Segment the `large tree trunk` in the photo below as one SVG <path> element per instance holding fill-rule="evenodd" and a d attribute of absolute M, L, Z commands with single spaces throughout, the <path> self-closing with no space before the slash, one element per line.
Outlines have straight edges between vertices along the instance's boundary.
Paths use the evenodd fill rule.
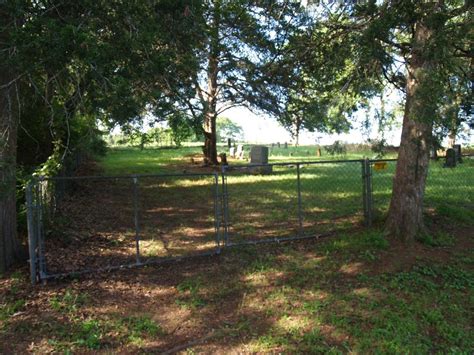
<path fill-rule="evenodd" d="M 217 141 L 216 130 L 217 108 L 218 82 L 220 47 L 219 41 L 220 13 L 220 0 L 216 0 L 214 3 L 214 7 L 213 18 L 210 31 L 210 37 L 208 63 L 207 73 L 208 79 L 207 85 L 206 100 L 204 104 L 204 124 L 205 148 L 204 146 L 205 161 L 207 164 L 214 165 L 218 165 L 217 154 Z"/>
<path fill-rule="evenodd" d="M 453 148 L 456 143 L 456 134 L 457 136 L 456 128 L 458 127 L 454 127 L 450 129 L 448 136 L 448 148 Z"/>
<path fill-rule="evenodd" d="M 298 115 L 293 122 L 293 130 L 294 146 L 297 147 L 299 146 L 299 139 L 301 127 L 302 120 L 301 120 Z"/>
<path fill-rule="evenodd" d="M 425 186 L 428 170 L 429 157 L 432 135 L 432 118 L 435 114 L 436 100 L 432 91 L 436 91 L 431 80 L 430 73 L 434 66 L 431 58 L 427 55 L 426 46 L 432 34 L 432 30 L 420 22 L 415 25 L 414 41 L 410 60 L 407 66 L 408 71 L 406 87 L 406 98 L 402 132 L 398 160 L 393 185 L 393 189 L 386 227 L 390 235 L 407 242 L 413 241 L 418 234 L 424 230 L 423 215 L 423 203 Z"/>
<path fill-rule="evenodd" d="M 0 272 L 6 271 L 20 254 L 20 244 L 17 238 L 16 211 L 16 161 L 17 131 L 18 123 L 15 113 L 18 103 L 16 99 L 15 86 L 9 83 L 13 80 L 13 75 L 8 68 L 0 66 L 0 174 Z"/>

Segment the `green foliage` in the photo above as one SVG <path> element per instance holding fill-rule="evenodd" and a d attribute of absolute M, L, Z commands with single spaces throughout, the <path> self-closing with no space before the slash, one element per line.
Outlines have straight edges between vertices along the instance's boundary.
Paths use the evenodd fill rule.
<path fill-rule="evenodd" d="M 371 145 L 371 148 L 372 152 L 376 153 L 376 159 L 380 159 L 384 157 L 386 153 L 386 149 L 387 143 L 385 139 L 383 138 L 381 139 L 375 139 L 370 141 Z"/>
<path fill-rule="evenodd" d="M 193 135 L 193 128 L 188 119 L 187 116 L 179 112 L 177 112 L 168 117 L 168 125 L 170 126 L 172 134 L 171 135 L 173 140 L 177 147 L 181 146 L 182 142 L 189 138 Z"/>
<path fill-rule="evenodd" d="M 53 296 L 50 300 L 50 305 L 52 309 L 58 312 L 71 313 L 76 312 L 79 308 L 83 306 L 87 303 L 89 299 L 88 295 L 81 293 L 79 293 L 73 290 L 67 289 L 63 295 L 59 296 Z"/>
<path fill-rule="evenodd" d="M 474 225 L 474 212 L 469 209 L 454 205 L 450 205 L 443 203 L 437 207 L 436 211 L 438 215 L 443 216 L 463 224 L 470 225 Z"/>
<path fill-rule="evenodd" d="M 88 319 L 79 323 L 79 328 L 77 334 L 74 336 L 76 337 L 75 342 L 77 345 L 86 347 L 90 349 L 96 350 L 100 348 L 102 339 L 104 335 L 102 328 L 98 320 L 92 319 Z"/>
<path fill-rule="evenodd" d="M 242 127 L 226 117 L 218 117 L 216 123 L 216 128 L 217 140 L 223 142 L 227 142 L 228 138 L 234 141 L 243 141 L 244 136 Z"/>
<path fill-rule="evenodd" d="M 177 285 L 177 290 L 181 295 L 175 302 L 179 305 L 185 308 L 189 308 L 194 309 L 202 307 L 206 304 L 204 300 L 200 295 L 199 292 L 202 287 L 200 279 L 188 279 Z"/>
<path fill-rule="evenodd" d="M 347 152 L 347 150 L 344 144 L 340 141 L 336 140 L 332 145 L 326 146 L 324 147 L 326 151 L 328 154 L 333 156 L 336 155 L 345 155 Z"/>
<path fill-rule="evenodd" d="M 429 246 L 436 247 L 445 247 L 454 245 L 455 242 L 453 237 L 447 233 L 439 232 L 435 234 L 430 234 L 426 233 L 422 235 L 419 237 L 419 241 Z"/>

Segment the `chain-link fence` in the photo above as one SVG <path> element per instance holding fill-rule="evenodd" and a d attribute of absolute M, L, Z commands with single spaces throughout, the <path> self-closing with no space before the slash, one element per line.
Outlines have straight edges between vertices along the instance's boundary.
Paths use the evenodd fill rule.
<path fill-rule="evenodd" d="M 99 270 L 108 270 L 131 266 L 137 266 L 196 255 L 207 255 L 219 252 L 221 212 L 218 179 L 218 174 L 178 174 L 118 177 L 96 177 L 52 178 L 36 180 L 28 186 L 27 195 L 31 266 L 33 271 L 40 279 L 44 279 Z"/>
<path fill-rule="evenodd" d="M 449 205 L 474 209 L 474 156 L 463 156 L 461 162 L 458 162 L 455 167 L 446 167 L 445 159 L 431 160 L 429 166 L 425 190 L 424 205 L 426 208 L 435 209 L 444 205 Z M 392 187 L 397 161 L 395 158 L 388 160 L 370 160 L 371 174 L 370 182 L 371 188 L 371 212 L 372 216 L 371 221 L 384 217 L 388 210 L 392 193 Z"/>
<path fill-rule="evenodd" d="M 362 224 L 368 225 L 387 214 L 397 160 L 365 160 L 302 162 L 224 167 L 221 174 L 170 174 L 109 177 L 80 177 L 39 179 L 32 182 L 27 188 L 28 222 L 32 281 L 73 274 L 141 265 L 197 255 L 207 255 L 220 252 L 221 246 L 234 246 L 243 244 L 290 240 L 328 235 L 336 230 L 349 229 Z M 465 156 L 462 163 L 453 168 L 446 168 L 443 160 L 430 162 L 425 194 L 425 208 L 435 208 L 447 204 L 474 210 L 474 158 Z"/>
<path fill-rule="evenodd" d="M 320 235 L 334 229 L 347 227 L 360 222 L 363 215 L 363 183 L 361 173 L 362 161 L 347 161 L 279 163 L 267 165 L 249 165 L 224 168 L 223 177 L 226 200 L 226 246 L 243 244 L 282 240 Z"/>

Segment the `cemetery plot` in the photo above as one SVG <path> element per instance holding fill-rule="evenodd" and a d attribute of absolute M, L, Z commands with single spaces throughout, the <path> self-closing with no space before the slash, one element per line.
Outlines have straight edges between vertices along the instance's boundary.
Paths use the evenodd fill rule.
<path fill-rule="evenodd" d="M 430 162 L 425 191 L 425 198 L 424 203 L 427 208 L 435 208 L 442 205 L 449 204 L 453 204 L 459 207 L 474 208 L 474 187 L 472 183 L 472 176 L 474 176 L 474 159 L 471 157 L 464 157 L 461 164 L 452 149 L 445 159 L 434 160 Z M 386 169 L 378 170 L 374 166 L 376 162 L 372 162 L 372 201 L 373 209 L 376 214 L 383 214 L 388 211 L 392 190 L 393 177 L 395 173 L 397 161 L 387 161 Z"/>
<path fill-rule="evenodd" d="M 473 157 L 463 157 L 460 164 L 458 156 L 456 166 L 451 168 L 445 167 L 445 162 L 441 159 L 430 163 L 429 171 L 425 191 L 425 205 L 429 207 L 436 207 L 447 204 L 459 207 L 463 207 L 474 210 L 474 186 L 472 181 L 474 174 L 474 161 Z"/>

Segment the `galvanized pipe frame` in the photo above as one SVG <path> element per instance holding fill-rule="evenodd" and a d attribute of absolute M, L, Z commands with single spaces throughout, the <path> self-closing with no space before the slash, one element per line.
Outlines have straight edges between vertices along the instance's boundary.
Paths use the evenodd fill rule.
<path fill-rule="evenodd" d="M 221 204 L 223 199 L 219 195 L 219 173 L 182 173 L 180 174 L 138 174 L 123 176 L 47 177 L 35 177 L 31 180 L 26 189 L 28 234 L 30 259 L 30 265 L 31 283 L 34 284 L 37 282 L 97 272 L 101 272 L 168 263 L 174 261 L 178 261 L 201 256 L 208 256 L 220 254 L 221 250 L 220 244 L 222 236 L 220 230 L 220 215 L 223 208 Z M 50 182 L 65 180 L 115 180 L 117 179 L 131 179 L 133 184 L 133 208 L 135 235 L 135 262 L 127 264 L 111 265 L 104 267 L 84 269 L 61 273 L 51 273 L 47 271 L 47 267 L 45 255 L 43 209 L 45 207 L 43 195 L 43 184 Z M 169 257 L 152 260 L 142 261 L 140 251 L 139 193 L 139 178 L 168 178 L 170 177 L 179 177 L 183 178 L 196 177 L 212 177 L 212 187 L 213 202 L 214 206 L 213 210 L 215 238 L 215 246 L 214 250 L 188 255 Z"/>

